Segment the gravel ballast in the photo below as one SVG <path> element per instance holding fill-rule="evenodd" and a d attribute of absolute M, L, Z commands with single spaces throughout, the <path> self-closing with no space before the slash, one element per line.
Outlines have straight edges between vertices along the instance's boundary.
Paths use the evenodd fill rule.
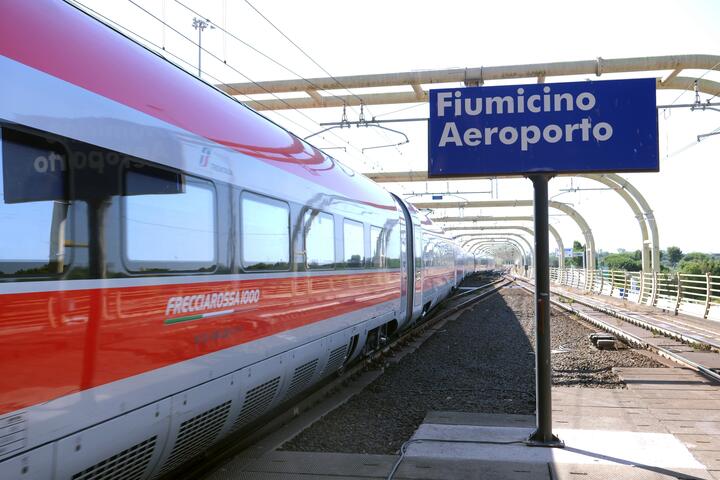
<path fill-rule="evenodd" d="M 534 298 L 520 288 L 509 287 L 481 302 L 455 320 L 449 321 L 417 350 L 406 356 L 399 363 L 389 365 L 383 375 L 345 404 L 330 413 L 283 446 L 284 450 L 382 454 L 394 454 L 422 422 L 428 411 L 439 410 L 519 414 L 534 414 L 535 404 L 534 350 Z M 624 388 L 624 384 L 612 371 L 612 367 L 663 367 L 647 356 L 632 350 L 601 351 L 592 346 L 587 336 L 593 332 L 568 315 L 553 309 L 551 328 L 553 383 L 558 386 L 602 388 Z"/>

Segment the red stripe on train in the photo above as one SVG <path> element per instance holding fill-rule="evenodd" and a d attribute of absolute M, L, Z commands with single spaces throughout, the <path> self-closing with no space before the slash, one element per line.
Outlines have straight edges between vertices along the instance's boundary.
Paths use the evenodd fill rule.
<path fill-rule="evenodd" d="M 400 275 L 397 271 L 348 275 L 242 280 L 237 281 L 29 293 L 0 295 L 0 414 L 5 413 L 152 370 L 384 302 L 399 298 Z M 259 290 L 259 301 L 254 303 L 250 293 L 247 297 L 249 303 L 234 304 L 232 293 L 214 300 L 206 295 Z M 165 320 L 220 311 L 234 309 L 235 313 L 195 320 L 167 324 Z"/>

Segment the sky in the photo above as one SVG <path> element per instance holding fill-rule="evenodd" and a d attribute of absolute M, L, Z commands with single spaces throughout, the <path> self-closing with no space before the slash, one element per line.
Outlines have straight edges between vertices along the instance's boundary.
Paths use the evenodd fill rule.
<path fill-rule="evenodd" d="M 193 10 L 219 27 L 203 31 L 202 77 L 210 83 L 240 82 L 319 77 L 379 73 L 434 69 L 511 65 L 548 62 L 688 54 L 720 54 L 720 2 L 711 0 L 665 1 L 530 1 L 476 2 L 448 0 L 437 2 L 367 0 L 362 2 L 249 0 L 79 0 L 83 4 L 165 50 L 165 56 L 196 73 L 198 57 L 197 31 L 192 28 Z M 720 134 L 697 143 L 696 136 L 720 128 L 720 111 L 659 110 L 660 172 L 623 175 L 641 191 L 653 210 L 659 228 L 660 248 L 676 245 L 684 251 L 720 252 L 720 229 L 717 190 L 720 179 Z M 427 170 L 427 128 L 424 122 L 389 124 L 409 136 L 410 144 L 361 152 L 363 148 L 401 141 L 401 136 L 375 129 L 346 129 L 313 137 L 310 142 L 361 172 Z M 641 247 L 640 229 L 631 211 L 616 193 L 591 180 L 563 177 L 550 181 L 550 198 L 571 204 L 590 224 L 598 250 L 635 250 Z M 532 185 L 527 179 L 499 179 L 494 193 L 467 193 L 491 191 L 491 180 L 386 184 L 386 188 L 415 200 L 429 200 L 422 192 L 444 193 L 444 200 L 532 199 Z M 323 129 L 318 123 L 340 121 L 341 109 L 312 109 L 262 113 L 302 138 Z M 372 106 L 364 114 L 384 119 L 428 116 L 427 104 Z M 567 246 L 583 238 L 577 224 L 551 208 L 551 220 Z M 663 90 L 657 92 L 658 104 L 685 104 L 695 100 L 692 91 Z M 465 210 L 463 215 L 532 215 L 531 208 Z M 720 81 L 720 64 L 715 71 L 685 70 L 681 76 Z M 626 75 L 603 75 L 601 79 L 665 76 L 669 71 Z M 303 54 L 254 10 L 258 10 L 308 55 Z M 546 78 L 546 82 L 596 79 L 592 76 Z M 347 110 L 348 120 L 358 120 L 358 107 Z M 238 38 L 264 53 L 271 61 L 239 42 Z M 511 83 L 535 83 L 532 79 Z M 486 82 L 490 86 L 510 83 Z"/>

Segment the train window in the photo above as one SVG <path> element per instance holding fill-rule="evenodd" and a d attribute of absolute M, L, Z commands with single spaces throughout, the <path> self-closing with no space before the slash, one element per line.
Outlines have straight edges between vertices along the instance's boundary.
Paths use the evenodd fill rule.
<path fill-rule="evenodd" d="M 370 266 L 374 268 L 383 268 L 385 261 L 383 229 L 375 226 L 370 226 L 370 233 L 371 261 Z"/>
<path fill-rule="evenodd" d="M 434 254 L 433 256 L 435 246 L 434 241 L 431 237 L 428 236 L 423 246 L 422 258 L 424 267 L 430 268 L 430 267 L 434 266 Z"/>
<path fill-rule="evenodd" d="M 415 238 L 414 242 L 415 262 L 415 266 L 416 282 L 420 279 L 421 275 L 421 270 L 426 267 L 423 263 L 423 238 L 422 231 L 419 224 L 413 224 L 414 234 Z M 417 289 L 417 282 L 416 287 Z"/>
<path fill-rule="evenodd" d="M 289 252 L 290 240 L 289 228 L 290 220 L 290 210 L 288 205 L 284 202 L 245 192 L 242 196 L 241 204 L 242 232 L 242 255 L 243 267 L 247 270 L 289 270 Z"/>
<path fill-rule="evenodd" d="M 136 271 L 212 271 L 216 263 L 216 242 L 215 191 L 210 182 L 185 176 L 178 188 L 177 178 L 163 176 L 158 169 L 149 166 L 141 169 L 127 170 L 125 178 L 128 192 L 152 192 L 144 194 L 140 193 L 124 197 L 125 251 L 129 269 Z M 166 189 L 159 188 L 163 182 L 169 183 Z M 153 184 L 153 189 L 146 190 L 145 185 Z"/>
<path fill-rule="evenodd" d="M 346 219 L 343 224 L 344 254 L 344 265 L 349 268 L 360 268 L 363 266 L 364 252 L 364 225 L 361 223 Z"/>
<path fill-rule="evenodd" d="M 66 193 L 66 175 L 65 160 L 67 156 L 63 147 L 40 136 L 28 134 L 3 127 L 0 131 L 0 223 L 3 233 L 0 237 L 0 278 L 4 276 L 44 276 L 63 273 L 69 263 L 69 254 L 66 250 L 66 228 L 69 204 Z"/>
<path fill-rule="evenodd" d="M 387 239 L 386 254 L 386 265 L 390 268 L 399 268 L 401 265 L 401 249 L 400 226 L 397 222 L 388 232 L 386 235 Z"/>
<path fill-rule="evenodd" d="M 307 267 L 312 269 L 333 268 L 335 263 L 334 240 L 334 216 L 320 212 L 314 211 L 305 213 L 304 225 L 305 223 L 305 239 L 306 259 Z"/>

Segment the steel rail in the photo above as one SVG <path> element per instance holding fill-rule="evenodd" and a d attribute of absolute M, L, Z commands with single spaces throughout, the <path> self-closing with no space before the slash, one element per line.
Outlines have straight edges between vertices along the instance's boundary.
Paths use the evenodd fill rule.
<path fill-rule="evenodd" d="M 625 315 L 611 308 L 608 308 L 594 302 L 589 302 L 578 296 L 565 292 L 560 293 L 554 292 L 557 295 L 572 300 L 573 302 L 581 304 L 598 311 L 612 316 L 626 322 L 653 332 L 660 333 L 665 336 L 691 345 L 696 345 L 702 347 L 711 347 L 712 349 L 720 351 L 720 344 L 707 339 L 702 339 L 686 334 L 665 328 L 629 315 Z"/>
<path fill-rule="evenodd" d="M 688 367 L 715 381 L 720 382 L 720 375 L 712 369 L 687 358 L 680 354 L 662 346 L 652 344 L 635 335 L 594 317 L 565 303 L 551 299 L 552 304 L 566 311 L 574 314 L 586 321 L 625 340 L 634 345 L 656 353 L 675 362 Z M 690 343 L 696 343 L 702 345 L 712 346 L 709 341 L 694 339 L 694 342 L 687 342 L 684 336 L 676 332 L 658 327 L 620 314 L 614 311 L 576 299 L 571 295 L 554 292 L 558 296 L 578 303 L 598 312 L 605 314 L 646 329 L 652 332 L 659 332 L 666 336 Z M 519 286 L 531 294 L 535 290 L 527 285 L 533 285 L 526 280 L 516 277 Z M 666 331 L 673 335 L 666 335 Z"/>
<path fill-rule="evenodd" d="M 658 332 L 667 337 L 693 345 L 709 347 L 720 352 L 720 344 L 711 340 L 698 338 L 693 336 L 658 326 L 652 323 L 643 321 L 635 316 L 626 315 L 613 309 L 604 307 L 605 304 L 601 301 L 593 302 L 587 300 L 582 296 L 578 296 L 568 292 L 556 292 L 555 293 L 560 296 L 571 299 L 575 302 L 582 304 L 627 322 L 645 329 Z M 646 316 L 646 314 L 639 313 L 638 315 Z"/>

